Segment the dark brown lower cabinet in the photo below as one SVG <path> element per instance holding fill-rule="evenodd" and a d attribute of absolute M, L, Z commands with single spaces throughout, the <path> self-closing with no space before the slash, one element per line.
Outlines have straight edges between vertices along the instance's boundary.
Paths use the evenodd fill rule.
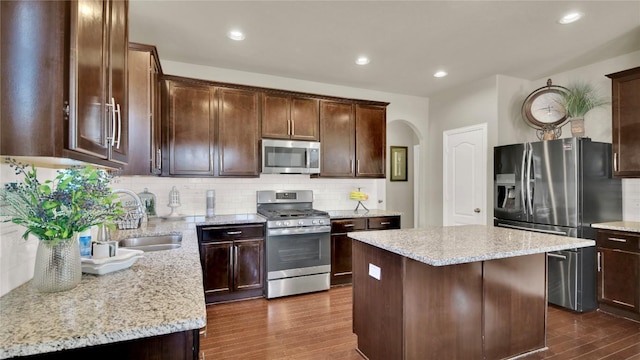
<path fill-rule="evenodd" d="M 351 284 L 352 280 L 352 241 L 347 234 L 353 231 L 400 229 L 401 223 L 400 216 L 375 216 L 371 217 L 336 219 L 331 221 L 332 228 L 331 233 L 331 286 L 339 285 Z"/>
<path fill-rule="evenodd" d="M 599 230 L 597 235 L 598 273 L 598 285 L 597 292 L 599 305 L 601 310 L 640 321 L 640 234 L 626 232 L 603 230 Z"/>
<path fill-rule="evenodd" d="M 199 352 L 199 329 L 195 329 L 164 335 L 100 345 L 92 346 L 83 348 L 64 350 L 48 353 L 16 358 L 17 359 L 43 359 L 50 360 L 87 359 L 125 359 L 148 360 L 197 360 Z"/>
<path fill-rule="evenodd" d="M 500 359 L 513 357 L 545 347 L 547 301 L 546 296 L 546 253 L 443 266 L 433 266 L 354 240 L 353 245 L 353 320 L 354 332 L 357 336 L 357 349 L 369 359 Z M 380 268 L 377 277 L 372 269 L 372 265 Z"/>
<path fill-rule="evenodd" d="M 201 266 L 202 264 L 205 298 L 207 304 L 262 296 L 264 285 L 264 228 L 263 223 L 243 226 L 207 226 L 198 228 L 198 235 L 200 244 Z"/>

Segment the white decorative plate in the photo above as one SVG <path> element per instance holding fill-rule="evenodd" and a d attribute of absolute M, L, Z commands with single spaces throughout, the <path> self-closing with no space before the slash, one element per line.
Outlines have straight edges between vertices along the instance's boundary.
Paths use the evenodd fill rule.
<path fill-rule="evenodd" d="M 117 255 L 113 257 L 96 259 L 88 258 L 81 258 L 82 266 L 82 272 L 97 275 L 102 275 L 124 269 L 128 268 L 134 264 L 138 259 L 143 257 L 144 252 L 140 250 L 119 248 L 117 250 Z"/>

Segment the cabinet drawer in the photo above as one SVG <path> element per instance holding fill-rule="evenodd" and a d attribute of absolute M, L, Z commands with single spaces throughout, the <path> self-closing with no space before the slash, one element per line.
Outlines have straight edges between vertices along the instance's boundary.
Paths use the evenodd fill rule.
<path fill-rule="evenodd" d="M 400 216 L 392 216 L 390 217 L 372 217 L 367 219 L 368 223 L 368 229 L 373 230 L 396 229 L 400 228 Z"/>
<path fill-rule="evenodd" d="M 367 226 L 367 218 L 354 218 L 352 219 L 331 220 L 331 224 L 332 228 L 331 233 L 343 233 L 347 232 L 356 231 L 366 230 Z"/>
<path fill-rule="evenodd" d="M 198 231 L 200 235 L 199 240 L 202 242 L 210 242 L 230 240 L 248 239 L 255 238 L 264 238 L 264 225 L 260 224 L 254 224 L 256 225 L 214 226 L 202 226 Z"/>
<path fill-rule="evenodd" d="M 597 234 L 597 245 L 600 247 L 615 249 L 627 250 L 633 252 L 640 253 L 640 236 L 633 233 L 627 232 L 613 231 L 605 230 L 607 231 L 599 230 Z"/>

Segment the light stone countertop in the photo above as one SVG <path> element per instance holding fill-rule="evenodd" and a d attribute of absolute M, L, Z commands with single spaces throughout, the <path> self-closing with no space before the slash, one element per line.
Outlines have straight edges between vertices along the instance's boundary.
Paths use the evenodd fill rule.
<path fill-rule="evenodd" d="M 112 232 L 112 240 L 142 235 L 183 233 L 182 247 L 174 250 L 147 252 L 129 268 L 100 276 L 83 274 L 81 282 L 76 288 L 64 292 L 45 294 L 32 289 L 29 282 L 0 297 L 0 359 L 110 343 L 201 328 L 206 325 L 206 308 L 203 289 L 197 237 L 193 220 L 163 221 L 153 220 L 139 229 Z"/>
<path fill-rule="evenodd" d="M 397 211 L 385 210 L 372 209 L 368 211 L 362 210 L 355 211 L 353 210 L 331 210 L 327 211 L 331 219 L 356 218 L 370 217 L 385 216 L 399 216 L 403 214 Z"/>
<path fill-rule="evenodd" d="M 590 226 L 593 228 L 622 231 L 640 233 L 640 222 L 630 221 L 618 221 L 614 222 L 595 223 Z"/>
<path fill-rule="evenodd" d="M 534 232 L 479 225 L 466 225 L 445 227 L 439 226 L 400 230 L 388 230 L 347 233 L 349 237 L 360 241 L 433 266 L 441 266 L 504 258 L 576 248 L 595 246 L 595 241 L 591 240 L 552 235 Z"/>

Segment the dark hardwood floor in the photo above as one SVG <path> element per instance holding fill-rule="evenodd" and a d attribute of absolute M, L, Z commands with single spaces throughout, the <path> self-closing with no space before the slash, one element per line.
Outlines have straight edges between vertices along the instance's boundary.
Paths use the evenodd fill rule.
<path fill-rule="evenodd" d="M 200 348 L 206 359 L 275 359 L 279 360 L 308 359 L 355 360 L 363 359 L 356 351 L 356 337 L 352 332 L 352 317 L 351 286 L 333 288 L 329 291 L 270 300 L 258 299 L 208 306 L 207 311 L 207 336 L 201 336 Z M 584 314 L 573 313 L 550 306 L 548 314 L 547 342 L 549 350 L 521 358 L 529 360 L 538 359 L 627 359 L 640 360 L 640 324 L 596 311 Z"/>

